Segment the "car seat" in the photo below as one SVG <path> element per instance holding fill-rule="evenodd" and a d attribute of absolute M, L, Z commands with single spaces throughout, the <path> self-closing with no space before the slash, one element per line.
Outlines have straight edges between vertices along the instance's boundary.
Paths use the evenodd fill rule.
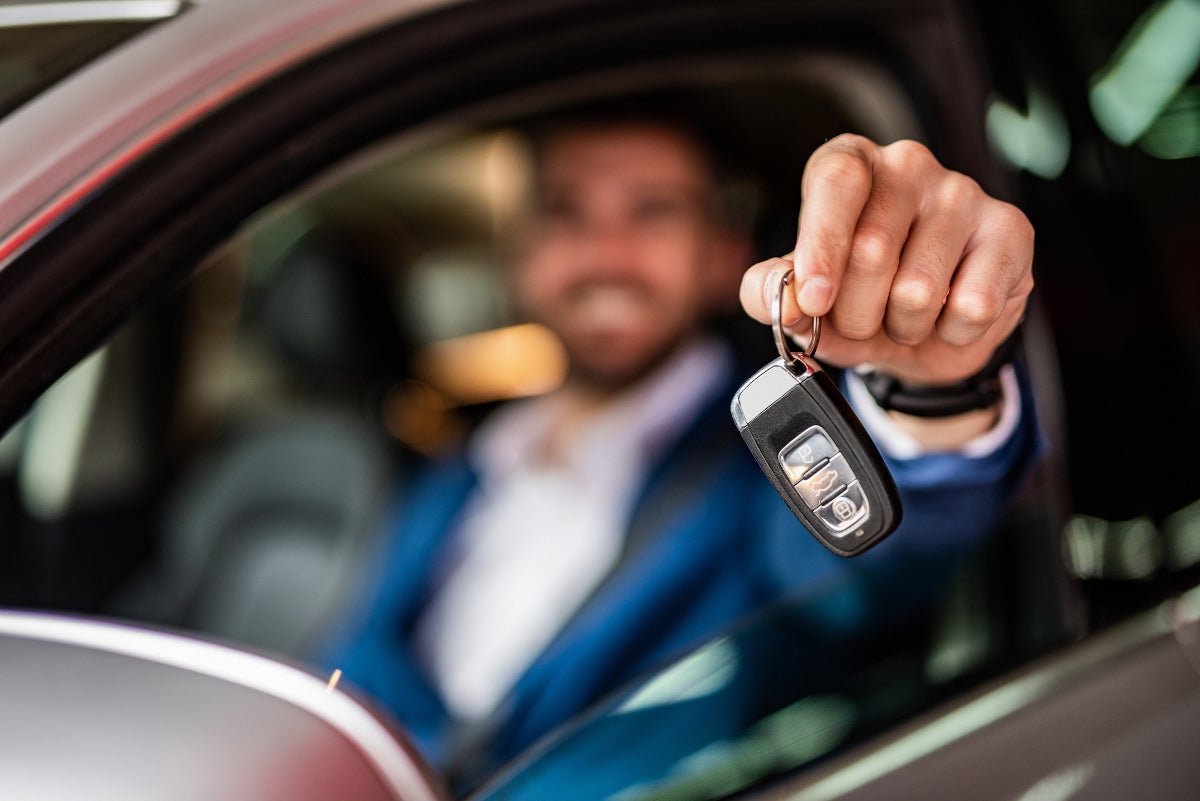
<path fill-rule="evenodd" d="M 253 411 L 237 411 L 207 451 L 192 461 L 166 502 L 156 560 L 115 599 L 109 611 L 121 616 L 175 626 L 300 658 L 350 586 L 374 535 L 378 516 L 395 475 L 392 445 L 369 411 L 389 376 L 403 360 L 400 336 L 377 273 L 334 245 L 322 234 L 309 234 L 290 248 L 258 297 L 247 298 L 247 323 L 292 379 L 287 399 L 252 403 Z"/>

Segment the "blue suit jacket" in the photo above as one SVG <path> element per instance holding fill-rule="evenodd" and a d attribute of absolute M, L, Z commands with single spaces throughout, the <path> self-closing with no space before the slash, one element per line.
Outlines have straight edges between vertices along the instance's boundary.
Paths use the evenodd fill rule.
<path fill-rule="evenodd" d="M 712 404 L 659 460 L 631 513 L 624 553 L 611 574 L 517 682 L 483 736 L 476 739 L 492 761 L 506 761 L 549 730 L 631 678 L 701 642 L 748 613 L 788 594 L 812 591 L 824 584 L 841 588 L 822 612 L 826 625 L 852 629 L 871 606 L 872 595 L 886 593 L 890 610 L 899 608 L 898 597 L 915 604 L 936 589 L 928 576 L 940 575 L 996 525 L 1019 478 L 1039 448 L 1027 390 L 1021 426 L 998 451 L 980 460 L 940 453 L 889 464 L 901 490 L 905 516 L 900 529 L 872 552 L 850 561 L 830 554 L 803 530 L 762 475 L 728 417 L 731 389 Z M 443 767 L 455 757 L 463 735 L 414 657 L 413 628 L 432 591 L 436 568 L 476 482 L 464 458 L 457 458 L 433 466 L 409 484 L 398 503 L 358 608 L 319 657 L 323 665 L 341 668 L 345 677 L 394 712 L 432 763 Z"/>

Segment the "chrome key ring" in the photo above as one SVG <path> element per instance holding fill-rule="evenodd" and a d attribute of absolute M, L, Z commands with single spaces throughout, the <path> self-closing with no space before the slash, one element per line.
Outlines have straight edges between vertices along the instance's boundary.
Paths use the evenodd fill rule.
<path fill-rule="evenodd" d="M 815 358 L 815 353 L 821 336 L 821 317 L 812 317 L 812 334 L 807 348 L 798 352 L 790 350 L 781 321 L 783 312 L 784 288 L 791 281 L 794 271 L 788 271 L 782 275 L 777 285 L 771 311 L 772 328 L 778 352 L 786 364 L 793 365 L 800 363 L 803 358 Z"/>

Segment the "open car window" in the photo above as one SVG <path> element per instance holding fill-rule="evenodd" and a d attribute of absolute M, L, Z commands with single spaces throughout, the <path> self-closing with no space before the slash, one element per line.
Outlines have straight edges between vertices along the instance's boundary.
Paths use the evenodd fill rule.
<path fill-rule="evenodd" d="M 7 603 L 108 613 L 177 626 L 301 656 L 350 585 L 393 494 L 415 467 L 456 447 L 472 425 L 498 402 L 545 392 L 563 381 L 563 351 L 549 332 L 518 319 L 506 298 L 506 238 L 521 211 L 531 168 L 523 116 L 497 123 L 470 124 L 378 147 L 315 179 L 308 190 L 265 209 L 205 259 L 187 285 L 125 325 L 105 346 L 58 382 L 0 444 L 0 465 L 7 489 L 4 599 Z M 798 58 L 736 63 L 722 83 L 703 70 L 689 80 L 696 102 L 708 113 L 740 121 L 735 201 L 755 226 L 762 252 L 780 251 L 792 235 L 805 156 L 833 131 L 858 130 L 882 140 L 921 135 L 917 116 L 886 71 L 872 62 L 830 52 Z M 750 321 L 738 319 L 727 333 L 767 357 L 770 342 Z M 722 277 L 734 319 L 738 274 Z M 630 92 L 663 79 L 652 74 L 635 78 Z M 275 535 L 295 518 L 303 534 Z M 540 112 L 563 98 L 532 107 Z"/>

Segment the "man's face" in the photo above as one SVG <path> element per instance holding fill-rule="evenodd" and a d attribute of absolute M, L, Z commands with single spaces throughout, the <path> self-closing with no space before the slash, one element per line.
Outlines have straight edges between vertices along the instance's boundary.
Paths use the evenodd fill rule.
<path fill-rule="evenodd" d="M 569 129 L 554 136 L 541 152 L 533 225 L 515 273 L 517 297 L 527 313 L 559 335 L 569 353 L 572 379 L 598 388 L 618 388 L 646 374 L 695 328 L 705 309 L 714 240 L 712 180 L 694 143 L 670 129 L 634 123 L 605 127 Z"/>

